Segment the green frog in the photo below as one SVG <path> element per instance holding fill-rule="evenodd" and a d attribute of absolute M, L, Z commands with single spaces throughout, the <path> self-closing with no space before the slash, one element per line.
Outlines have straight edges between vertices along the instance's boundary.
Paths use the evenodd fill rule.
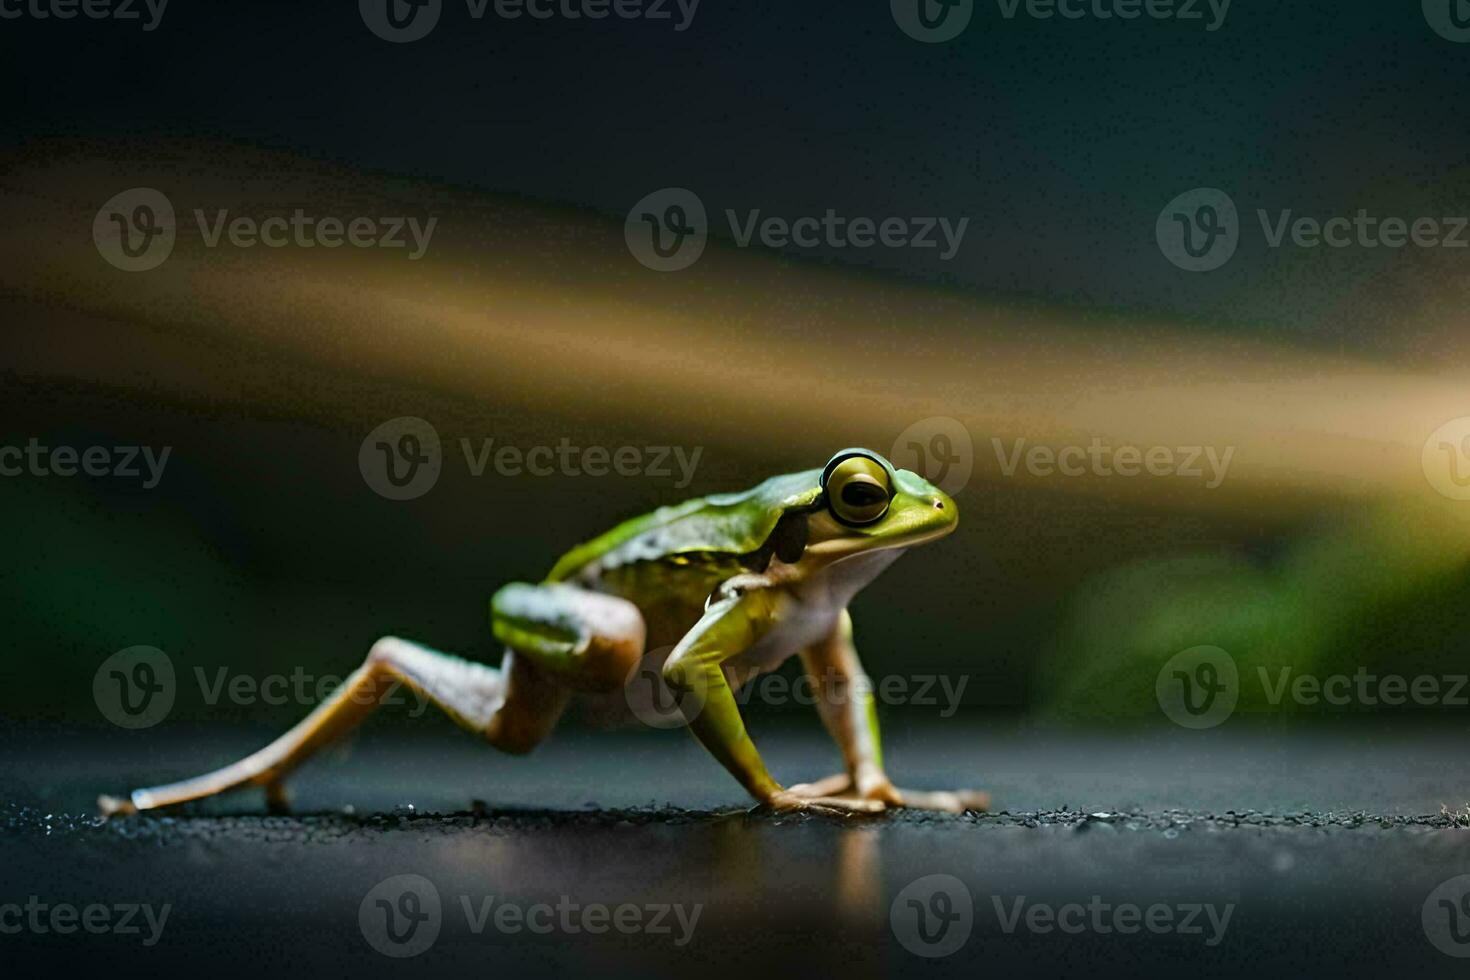
<path fill-rule="evenodd" d="M 614 695 L 663 651 L 657 669 L 693 735 L 759 804 L 777 811 L 876 813 L 895 806 L 953 811 L 986 807 L 984 793 L 900 791 L 885 774 L 872 689 L 855 651 L 848 605 L 857 593 L 909 548 L 942 538 L 958 526 L 956 502 L 922 477 L 866 449 L 838 451 L 822 468 L 773 477 L 746 491 L 698 498 L 633 519 L 566 553 L 540 584 L 512 583 L 491 598 L 492 634 L 507 648 L 498 668 L 388 636 L 374 643 L 363 665 L 294 728 L 258 752 L 206 775 L 98 801 L 108 815 L 156 809 L 250 785 L 263 786 L 272 805 L 284 806 L 284 777 L 319 748 L 347 733 L 401 683 L 504 752 L 527 753 L 550 733 L 572 697 Z M 785 787 L 771 775 L 747 732 L 734 692 L 760 674 L 774 669 L 795 653 L 814 682 L 819 714 L 844 756 L 844 773 Z"/>

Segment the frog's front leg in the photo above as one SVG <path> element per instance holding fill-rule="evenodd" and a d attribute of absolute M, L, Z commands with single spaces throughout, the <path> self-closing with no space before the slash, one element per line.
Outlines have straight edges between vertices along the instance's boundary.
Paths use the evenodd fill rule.
<path fill-rule="evenodd" d="M 783 788 L 771 775 L 749 737 L 722 666 L 729 659 L 751 647 L 777 624 L 786 598 L 775 589 L 757 588 L 741 593 L 724 593 L 711 603 L 702 619 L 683 637 L 664 665 L 663 678 L 680 694 L 679 703 L 693 734 L 756 800 L 776 810 L 807 809 L 846 812 L 878 812 L 884 807 L 880 802 L 851 798 L 827 798 L 794 794 Z"/>
<path fill-rule="evenodd" d="M 986 810 L 989 795 L 978 791 L 935 792 L 896 789 L 884 771 L 873 687 L 861 665 L 853 643 L 851 618 L 844 609 L 828 636 L 801 651 L 803 664 L 813 687 L 819 712 L 827 729 L 843 753 L 846 772 L 811 783 L 791 787 L 789 791 L 805 796 L 831 797 L 846 794 L 891 806 L 959 812 L 969 809 Z"/>

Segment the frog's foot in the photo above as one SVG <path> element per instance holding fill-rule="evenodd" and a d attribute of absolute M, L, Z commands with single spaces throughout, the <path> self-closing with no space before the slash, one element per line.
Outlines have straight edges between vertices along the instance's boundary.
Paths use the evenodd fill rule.
<path fill-rule="evenodd" d="M 138 813 L 137 808 L 130 798 L 107 795 L 100 795 L 97 800 L 98 809 L 102 816 L 107 817 L 132 815 Z"/>
<path fill-rule="evenodd" d="M 842 816 L 880 813 L 886 808 L 882 802 L 850 796 L 801 795 L 789 790 L 782 790 L 762 802 L 761 807 L 777 813 L 808 812 Z"/>
<path fill-rule="evenodd" d="M 957 813 L 971 811 L 984 812 L 990 808 L 990 797 L 987 792 L 974 790 L 932 791 L 901 789 L 897 791 L 901 799 L 899 807 Z"/>
<path fill-rule="evenodd" d="M 886 807 L 920 809 L 954 813 L 988 810 L 990 803 L 989 793 L 974 790 L 930 791 L 898 789 L 882 775 L 871 775 L 860 780 L 855 792 L 853 779 L 844 772 L 810 783 L 794 785 L 787 792 L 806 799 L 831 798 L 877 802 Z"/>
<path fill-rule="evenodd" d="M 831 776 L 808 783 L 797 784 L 789 787 L 785 792 L 804 798 L 811 798 L 829 796 L 836 796 L 848 793 L 853 784 L 850 776 L 845 773 L 839 773 Z"/>

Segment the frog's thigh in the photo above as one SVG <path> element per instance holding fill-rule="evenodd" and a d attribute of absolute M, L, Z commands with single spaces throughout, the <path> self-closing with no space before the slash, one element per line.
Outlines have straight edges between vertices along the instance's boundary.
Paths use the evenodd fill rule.
<path fill-rule="evenodd" d="M 582 691 L 608 691 L 620 687 L 642 657 L 647 629 L 638 608 L 626 600 L 564 583 L 529 584 L 513 583 L 499 590 L 491 600 L 492 624 L 495 638 L 570 689 Z"/>

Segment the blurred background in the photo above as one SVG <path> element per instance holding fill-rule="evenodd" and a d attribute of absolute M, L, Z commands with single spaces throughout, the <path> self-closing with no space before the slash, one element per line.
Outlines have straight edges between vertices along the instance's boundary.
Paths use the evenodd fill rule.
<path fill-rule="evenodd" d="M 389 632 L 494 661 L 485 604 L 501 582 L 540 577 L 568 547 L 651 507 L 821 465 L 839 447 L 864 444 L 952 482 L 963 519 L 955 537 L 906 556 L 855 605 L 859 649 L 873 676 L 965 678 L 961 707 L 1037 725 L 1170 725 L 1155 684 L 1172 657 L 1201 646 L 1224 650 L 1240 676 L 1233 725 L 1308 724 L 1373 714 L 1384 725 L 1463 721 L 1461 704 L 1274 701 L 1261 678 L 1368 674 L 1448 679 L 1466 672 L 1470 539 L 1470 370 L 1465 247 L 1273 245 L 1264 222 L 1357 215 L 1435 220 L 1469 242 L 1470 172 L 1462 105 L 1470 48 L 1435 31 L 1419 4 L 1235 3 L 1214 30 L 1204 21 L 1039 18 L 978 4 L 964 33 L 941 44 L 909 37 L 886 4 L 705 2 L 669 18 L 480 18 L 449 2 L 426 37 L 393 44 L 352 3 L 204 5 L 175 2 L 150 21 L 20 16 L 0 28 L 10 99 L 0 121 L 1 447 L 168 447 L 161 476 L 46 476 L 29 467 L 0 480 L 5 545 L 0 563 L 0 716 L 22 726 L 109 729 L 92 684 L 107 657 L 138 644 L 165 650 L 181 679 L 167 725 L 293 722 L 303 704 L 206 697 L 196 678 L 342 675 Z M 741 241 L 747 218 L 822 216 L 969 219 L 956 249 Z M 410 218 L 433 231 L 424 248 L 280 246 L 209 241 L 221 213 L 259 222 L 301 212 L 316 219 Z M 370 433 L 402 416 L 426 420 L 442 442 L 438 481 L 411 500 L 385 497 L 359 463 Z M 692 192 L 708 218 L 704 252 L 678 272 L 650 269 L 630 246 L 650 197 L 669 187 Z M 1161 241 L 1178 197 L 1198 187 L 1223 191 L 1237 210 L 1230 257 L 1206 272 L 1180 268 Z M 670 450 L 668 464 L 627 474 L 475 472 L 462 447 Z M 177 223 L 168 257 L 142 272 L 119 268 L 105 231 L 143 187 L 164 195 Z M 1075 477 L 1016 453 L 1095 447 L 1107 460 L 1164 447 L 1173 463 L 1129 476 L 1088 463 Z M 448 726 L 392 711 L 383 723 Z"/>

